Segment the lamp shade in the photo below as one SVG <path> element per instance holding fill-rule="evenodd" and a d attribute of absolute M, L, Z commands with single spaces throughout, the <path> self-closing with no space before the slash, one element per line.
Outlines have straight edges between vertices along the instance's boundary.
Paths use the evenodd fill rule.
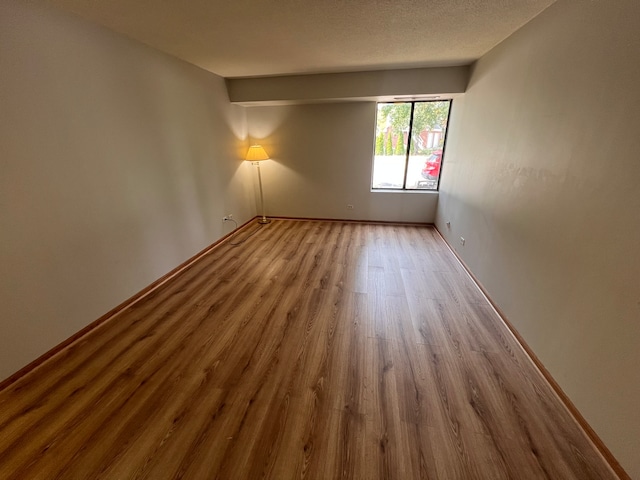
<path fill-rule="evenodd" d="M 246 155 L 246 161 L 258 161 L 265 160 L 269 159 L 269 156 L 261 145 L 252 145 L 249 149 Z"/>

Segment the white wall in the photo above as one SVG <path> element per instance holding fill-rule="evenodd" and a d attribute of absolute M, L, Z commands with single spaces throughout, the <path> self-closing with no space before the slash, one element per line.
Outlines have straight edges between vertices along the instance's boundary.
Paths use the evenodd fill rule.
<path fill-rule="evenodd" d="M 240 223 L 256 215 L 251 166 L 241 161 L 247 145 L 244 109 L 229 104 L 223 79 L 62 12 L 16 0 L 0 1 L 0 266 L 0 378 L 5 378 L 228 232 L 231 225 L 222 225 L 221 216 L 233 212 Z"/>
<path fill-rule="evenodd" d="M 261 163 L 262 174 L 267 215 L 282 216 L 433 223 L 438 193 L 430 192 L 371 192 L 371 178 L 374 142 L 376 104 L 372 102 L 285 106 L 247 107 L 247 114 L 250 142 L 263 145 L 272 159 Z M 346 209 L 349 204 L 354 206 L 353 210 Z"/>
<path fill-rule="evenodd" d="M 640 478 L 640 254 L 640 62 L 640 2 L 630 0 L 581 2 L 561 0 L 477 62 L 465 98 L 457 100 L 450 126 L 450 141 L 442 177 L 436 223 L 574 403 L 633 478 Z M 460 235 L 467 239 L 464 247 L 459 244 Z"/>

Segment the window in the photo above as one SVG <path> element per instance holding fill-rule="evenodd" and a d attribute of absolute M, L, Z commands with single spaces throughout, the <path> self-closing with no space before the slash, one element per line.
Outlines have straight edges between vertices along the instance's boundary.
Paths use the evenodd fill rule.
<path fill-rule="evenodd" d="M 375 147 L 372 185 L 372 189 L 417 190 L 437 190 L 445 148 L 446 132 L 450 109 L 451 100 L 443 101 L 424 101 L 392 103 L 379 103 L 377 107 Z"/>

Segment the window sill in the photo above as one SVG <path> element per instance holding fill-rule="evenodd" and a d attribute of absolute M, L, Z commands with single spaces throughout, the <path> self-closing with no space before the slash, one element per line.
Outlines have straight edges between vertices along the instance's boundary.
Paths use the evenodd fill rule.
<path fill-rule="evenodd" d="M 412 194 L 438 194 L 439 192 L 438 190 L 416 189 L 370 189 L 370 193 L 389 193 Z"/>

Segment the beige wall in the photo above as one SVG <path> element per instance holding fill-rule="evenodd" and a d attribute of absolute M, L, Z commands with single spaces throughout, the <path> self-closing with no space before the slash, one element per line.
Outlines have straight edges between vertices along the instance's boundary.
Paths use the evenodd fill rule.
<path fill-rule="evenodd" d="M 285 106 L 247 107 L 250 142 L 262 144 L 272 159 L 261 163 L 262 174 L 267 215 L 303 217 L 415 222 L 434 222 L 437 193 L 423 192 L 392 193 L 388 192 L 371 192 L 371 178 L 373 154 L 376 104 L 371 102 Z M 354 206 L 353 210 L 346 209 L 349 204 Z"/>
<path fill-rule="evenodd" d="M 0 266 L 0 378 L 6 377 L 228 232 L 231 225 L 222 225 L 221 216 L 232 212 L 240 223 L 255 215 L 252 168 L 239 160 L 246 150 L 244 110 L 228 103 L 224 81 L 220 78 L 69 15 L 16 0 L 0 1 Z"/>
<path fill-rule="evenodd" d="M 578 2 L 561 0 L 477 62 L 465 98 L 457 100 L 450 127 L 450 142 L 442 180 L 436 223 L 561 386 L 634 479 L 640 477 L 640 259 L 640 89 L 640 68 L 637 60 L 640 49 L 640 4 L 634 0 Z M 459 245 L 460 235 L 466 238 L 466 246 Z"/>
<path fill-rule="evenodd" d="M 381 97 L 407 96 L 444 95 L 450 96 L 455 94 L 464 93 L 469 79 L 469 66 L 410 69 L 344 73 L 322 74 L 227 79 L 227 85 L 231 101 L 246 105 L 299 103 L 300 102 L 318 102 L 361 99 L 375 100 Z"/>

